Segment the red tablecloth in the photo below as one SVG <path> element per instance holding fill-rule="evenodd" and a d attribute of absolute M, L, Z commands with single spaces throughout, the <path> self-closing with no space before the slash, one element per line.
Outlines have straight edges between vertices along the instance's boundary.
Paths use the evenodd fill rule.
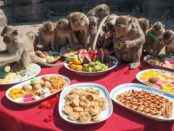
<path fill-rule="evenodd" d="M 60 118 L 58 111 L 58 101 L 53 109 L 40 109 L 38 104 L 27 106 L 17 105 L 7 100 L 5 96 L 5 91 L 11 86 L 1 86 L 0 89 L 0 131 L 36 131 L 45 130 L 43 131 L 52 130 L 62 130 L 66 131 L 66 130 L 70 131 L 75 130 L 73 131 L 82 130 L 91 130 L 110 131 L 125 130 L 138 131 L 142 130 L 153 131 L 169 131 L 174 130 L 173 122 L 157 122 L 134 113 L 125 109 L 114 103 L 114 110 L 112 115 L 109 119 L 104 122 L 97 124 L 92 125 L 84 126 L 73 125 L 66 122 Z M 116 86 L 120 84 L 133 82 L 137 82 L 135 78 L 137 72 L 143 69 L 151 68 L 143 62 L 140 67 L 134 70 L 129 71 L 126 65 L 121 66 L 104 75 L 96 77 L 84 77 L 76 75 L 72 72 L 68 71 L 63 67 L 47 68 L 43 68 L 40 75 L 51 73 L 58 73 L 66 76 L 71 79 L 71 84 L 82 82 L 92 82 L 101 84 L 105 86 L 109 91 Z M 49 115 L 54 115 L 53 121 L 47 123 L 43 120 Z"/>

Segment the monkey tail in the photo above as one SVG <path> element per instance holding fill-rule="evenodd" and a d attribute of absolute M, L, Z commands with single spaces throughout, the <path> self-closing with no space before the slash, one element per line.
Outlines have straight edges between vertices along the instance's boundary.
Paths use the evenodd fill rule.
<path fill-rule="evenodd" d="M 102 27 L 104 23 L 107 19 L 109 16 L 110 15 L 108 15 L 104 17 L 100 23 L 96 34 L 94 38 L 93 44 L 92 45 L 92 49 L 95 50 L 97 41 L 98 39 L 99 34 L 101 31 Z"/>
<path fill-rule="evenodd" d="M 62 66 L 63 64 L 64 63 L 56 64 L 51 64 L 44 62 L 41 58 L 34 54 L 32 54 L 31 57 L 34 63 L 36 63 L 40 65 L 46 66 L 47 67 L 51 67 Z"/>

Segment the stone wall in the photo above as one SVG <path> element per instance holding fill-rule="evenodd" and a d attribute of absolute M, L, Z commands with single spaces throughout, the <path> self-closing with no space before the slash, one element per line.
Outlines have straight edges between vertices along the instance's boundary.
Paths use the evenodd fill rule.
<path fill-rule="evenodd" d="M 65 16 L 71 12 L 74 11 L 79 11 L 86 12 L 90 9 L 99 4 L 104 3 L 108 4 L 111 8 L 111 12 L 114 12 L 120 14 L 123 12 L 127 14 L 134 12 L 136 14 L 140 13 L 144 16 L 151 17 L 173 17 L 173 11 L 174 3 L 172 6 L 172 0 L 141 0 L 0 0 L 0 25 L 3 25 L 8 21 L 9 24 L 19 22 L 32 22 L 41 21 L 52 18 L 53 17 L 60 17 Z"/>

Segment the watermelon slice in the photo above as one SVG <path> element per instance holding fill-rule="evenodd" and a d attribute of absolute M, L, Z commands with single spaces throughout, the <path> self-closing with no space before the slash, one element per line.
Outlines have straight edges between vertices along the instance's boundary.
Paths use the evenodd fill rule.
<path fill-rule="evenodd" d="M 80 49 L 79 52 L 78 56 L 80 60 L 81 63 L 84 63 L 84 59 L 86 64 L 86 62 L 91 62 L 91 56 L 89 55 L 87 50 L 85 49 Z"/>
<path fill-rule="evenodd" d="M 97 55 L 98 59 L 102 62 L 104 61 L 104 52 L 102 48 L 97 51 Z"/>

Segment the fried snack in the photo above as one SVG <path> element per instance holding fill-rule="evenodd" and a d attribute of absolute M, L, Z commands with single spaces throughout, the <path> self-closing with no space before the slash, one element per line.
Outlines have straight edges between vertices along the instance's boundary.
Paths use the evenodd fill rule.
<path fill-rule="evenodd" d="M 127 107 L 129 108 L 145 114 L 150 116 L 161 117 L 168 118 L 172 116 L 172 111 L 173 113 L 172 106 L 173 108 L 173 103 L 167 99 L 159 95 L 148 92 L 143 90 L 141 91 L 133 90 L 129 90 L 117 96 L 116 99 L 117 100 Z"/>
<path fill-rule="evenodd" d="M 65 97 L 65 102 L 64 111 L 70 120 L 77 120 L 81 122 L 99 121 L 102 119 L 101 114 L 101 112 L 105 110 L 107 108 L 107 104 L 105 99 L 102 97 L 101 96 L 100 91 L 92 88 L 80 89 L 79 87 L 78 89 L 74 89 L 70 90 L 68 94 Z"/>

